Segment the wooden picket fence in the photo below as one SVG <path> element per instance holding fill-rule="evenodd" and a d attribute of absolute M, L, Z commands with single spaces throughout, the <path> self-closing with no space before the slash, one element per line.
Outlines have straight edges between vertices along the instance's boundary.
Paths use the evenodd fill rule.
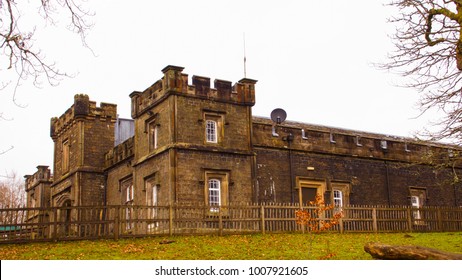
<path fill-rule="evenodd" d="M 307 232 L 307 227 L 296 223 L 295 212 L 301 208 L 313 212 L 316 208 L 291 204 L 260 204 L 258 205 L 237 205 L 222 207 L 183 205 L 153 206 L 95 206 L 0 209 L 0 243 L 94 239 L 113 239 L 162 235 L 185 235 L 216 234 L 220 235 L 233 234 L 260 233 Z M 339 223 L 328 230 L 342 233 L 353 232 L 437 232 L 462 231 L 462 207 L 430 207 L 416 208 L 400 206 L 348 206 L 341 209 L 343 216 Z M 335 210 L 327 210 L 319 220 L 329 220 Z"/>

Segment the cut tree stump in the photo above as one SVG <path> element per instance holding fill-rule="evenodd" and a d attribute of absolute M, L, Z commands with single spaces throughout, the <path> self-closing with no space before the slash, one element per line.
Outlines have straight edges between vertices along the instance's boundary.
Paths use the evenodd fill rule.
<path fill-rule="evenodd" d="M 368 253 L 375 259 L 398 260 L 462 260 L 462 254 L 447 252 L 431 248 L 416 246 L 390 245 L 378 243 L 368 243 L 364 245 L 364 250 Z"/>

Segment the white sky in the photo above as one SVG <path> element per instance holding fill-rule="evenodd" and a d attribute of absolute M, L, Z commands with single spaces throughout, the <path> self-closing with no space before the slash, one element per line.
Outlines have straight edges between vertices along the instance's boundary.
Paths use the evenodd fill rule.
<path fill-rule="evenodd" d="M 399 77 L 375 69 L 370 63 L 383 61 L 392 46 L 388 37 L 394 29 L 386 20 L 393 10 L 383 6 L 382 1 L 351 0 L 287 1 L 190 1 L 186 0 L 168 1 L 140 1 L 101 0 L 88 3 L 96 14 L 93 18 L 95 25 L 86 39 L 96 55 L 82 47 L 78 37 L 62 28 L 48 25 L 44 30 L 40 24 L 36 32 L 39 37 L 36 43 L 50 61 L 56 61 L 59 68 L 71 74 L 77 74 L 75 78 L 63 80 L 59 86 L 53 87 L 44 84 L 41 89 L 25 84 L 17 92 L 17 102 L 28 105 L 21 109 L 11 103 L 11 90 L 0 92 L 0 111 L 14 120 L 1 122 L 0 151 L 13 145 L 14 149 L 0 156 L 0 176 L 14 170 L 21 176 L 34 173 L 37 165 L 53 165 L 53 143 L 49 135 L 50 118 L 61 114 L 72 105 L 74 94 L 87 93 L 92 101 L 118 104 L 119 117 L 130 117 L 130 100 L 128 96 L 133 90 L 143 90 L 162 77 L 161 69 L 168 65 L 184 66 L 186 74 L 206 76 L 236 82 L 243 77 L 244 32 L 246 37 L 247 77 L 258 80 L 256 91 L 256 104 L 253 109 L 254 116 L 269 116 L 273 109 L 279 107 L 285 109 L 289 120 L 408 137 L 428 123 L 426 118 L 413 119 L 419 112 L 415 105 L 420 94 L 412 90 L 396 87 Z"/>

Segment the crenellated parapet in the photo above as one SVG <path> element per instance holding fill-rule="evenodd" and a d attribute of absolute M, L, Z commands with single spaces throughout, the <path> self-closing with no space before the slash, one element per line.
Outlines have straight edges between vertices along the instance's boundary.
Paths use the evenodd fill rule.
<path fill-rule="evenodd" d="M 59 118 L 55 117 L 51 119 L 50 130 L 50 136 L 54 139 L 64 131 L 70 126 L 78 119 L 94 119 L 98 118 L 103 121 L 109 120 L 115 122 L 117 118 L 117 105 L 101 102 L 99 108 L 94 101 L 90 101 L 88 95 L 82 94 L 78 94 L 74 96 L 74 104 L 62 115 Z"/>
<path fill-rule="evenodd" d="M 40 165 L 41 166 L 37 166 L 37 171 L 32 175 L 28 175 L 24 176 L 25 178 L 25 188 L 26 192 L 36 187 L 38 184 L 43 183 L 51 183 L 53 178 L 52 177 L 51 172 L 48 166 L 44 166 Z"/>
<path fill-rule="evenodd" d="M 441 162 L 453 162 L 453 166 L 461 166 L 462 164 L 459 159 L 462 154 L 462 148 L 459 146 L 427 141 L 420 141 L 416 139 L 358 131 L 291 121 L 287 121 L 279 125 L 275 125 L 269 118 L 253 117 L 253 141 L 254 147 L 262 147 L 276 149 L 291 149 L 302 153 L 306 152 L 342 156 L 414 163 L 420 163 L 437 164 Z"/>
<path fill-rule="evenodd" d="M 110 167 L 131 157 L 134 155 L 134 137 L 131 137 L 125 141 L 120 144 L 116 146 L 105 154 L 105 168 L 106 168 Z"/>
<path fill-rule="evenodd" d="M 210 78 L 196 75 L 192 76 L 192 85 L 188 84 L 188 74 L 183 73 L 183 67 L 173 66 L 167 66 L 162 71 L 164 76 L 159 80 L 142 92 L 135 91 L 130 95 L 132 103 L 132 117 L 135 118 L 153 106 L 167 96 L 172 94 L 183 95 L 205 99 L 209 99 L 214 101 L 252 106 L 255 104 L 255 88 L 256 80 L 245 78 L 240 80 L 233 85 L 230 81 L 215 79 L 212 87 Z"/>

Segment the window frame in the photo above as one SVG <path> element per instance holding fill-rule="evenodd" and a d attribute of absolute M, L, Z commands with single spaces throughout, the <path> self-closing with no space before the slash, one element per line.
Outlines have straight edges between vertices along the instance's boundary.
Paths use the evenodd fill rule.
<path fill-rule="evenodd" d="M 410 200 L 411 198 L 411 207 L 414 208 L 419 209 L 421 206 L 420 197 L 417 195 L 411 195 Z M 419 210 L 414 210 L 413 209 L 412 214 L 414 220 L 419 220 L 421 219 L 421 215 Z M 415 198 L 415 202 L 413 201 Z"/>
<path fill-rule="evenodd" d="M 147 130 L 148 144 L 148 148 L 149 152 L 151 152 L 155 151 L 158 147 L 158 138 L 159 134 L 158 129 L 159 131 L 159 125 L 156 120 L 157 119 L 151 119 L 147 124 Z"/>
<path fill-rule="evenodd" d="M 218 143 L 218 122 L 214 120 L 208 119 L 206 119 L 205 130 L 205 134 L 206 142 L 209 143 Z"/>
<path fill-rule="evenodd" d="M 204 199 L 205 205 L 209 206 L 209 214 L 218 214 L 221 209 L 221 213 L 227 213 L 227 208 L 229 201 L 229 192 L 230 170 L 206 170 L 204 173 Z M 218 205 L 211 204 L 210 189 L 210 182 L 219 182 L 218 187 L 219 187 L 218 192 Z"/>
<path fill-rule="evenodd" d="M 70 143 L 69 138 L 67 138 L 62 141 L 62 163 L 61 165 L 62 169 L 62 173 L 65 174 L 69 172 L 70 168 Z"/>
<path fill-rule="evenodd" d="M 350 195 L 351 183 L 347 182 L 337 181 L 333 181 L 335 182 L 330 182 L 331 188 L 331 198 L 332 204 L 334 208 L 334 212 L 337 213 L 343 211 L 343 207 L 344 207 L 350 203 L 349 199 Z M 341 200 L 341 204 L 340 207 L 336 204 L 336 200 Z M 341 196 L 340 199 L 336 196 L 336 192 L 339 192 Z"/>
<path fill-rule="evenodd" d="M 423 187 L 409 187 L 409 199 L 410 205 L 412 209 L 412 217 L 414 221 L 414 224 L 419 225 L 423 225 L 424 223 L 425 222 L 420 219 L 424 218 L 422 216 L 422 211 L 418 210 L 425 206 L 425 202 L 427 198 L 427 189 Z"/>
<path fill-rule="evenodd" d="M 144 181 L 146 196 L 146 206 L 148 206 L 147 211 L 147 219 L 154 220 L 158 218 L 159 211 L 156 207 L 158 206 L 159 194 L 159 188 L 160 186 L 157 181 L 157 176 L 153 175 L 144 179 L 145 183 Z M 148 222 L 147 226 L 148 232 L 155 230 L 159 227 L 159 221 L 153 222 Z"/>
<path fill-rule="evenodd" d="M 316 195 L 320 195 L 323 199 L 324 201 L 324 195 L 326 191 L 326 186 L 327 184 L 325 180 L 319 180 L 303 177 L 296 177 L 295 191 L 298 193 L 298 200 L 300 205 L 309 205 L 310 201 L 304 201 L 303 196 L 303 189 L 313 189 L 316 191 Z"/>
<path fill-rule="evenodd" d="M 130 177 L 122 179 L 119 183 L 119 187 L 121 194 L 121 199 L 122 205 L 126 206 L 125 211 L 125 221 L 126 225 L 125 227 L 127 231 L 131 230 L 134 226 L 133 219 L 133 215 L 134 215 L 132 206 L 134 205 L 134 194 L 135 194 L 133 178 L 131 175 Z"/>
<path fill-rule="evenodd" d="M 337 209 L 338 209 L 343 207 L 343 191 L 339 189 L 334 189 L 332 193 L 333 193 L 333 206 Z"/>
<path fill-rule="evenodd" d="M 222 144 L 224 137 L 224 122 L 225 124 L 224 118 L 225 112 L 217 112 L 209 110 L 204 110 L 203 115 L 203 123 L 204 143 L 210 145 L 218 145 Z M 209 124 L 213 125 L 213 132 L 215 133 L 210 133 Z M 209 137 L 212 135 L 214 137 Z"/>
<path fill-rule="evenodd" d="M 219 211 L 219 207 L 221 207 L 221 180 L 214 178 L 212 178 L 207 181 L 208 187 L 208 204 L 211 208 L 210 207 L 210 212 L 217 212 Z"/>

